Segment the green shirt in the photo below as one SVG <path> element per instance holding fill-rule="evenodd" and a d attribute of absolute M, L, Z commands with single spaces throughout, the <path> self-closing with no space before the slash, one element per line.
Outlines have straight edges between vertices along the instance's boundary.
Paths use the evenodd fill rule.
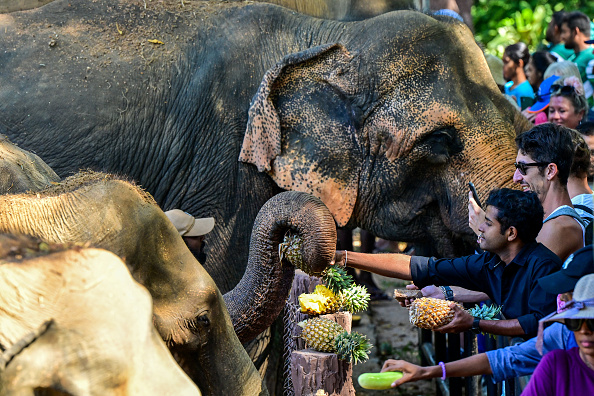
<path fill-rule="evenodd" d="M 589 48 L 580 52 L 575 56 L 567 60 L 574 62 L 578 68 L 583 84 L 584 82 L 585 95 L 588 101 L 588 105 L 591 109 L 594 105 L 594 97 L 592 91 L 592 87 L 594 83 L 594 76 L 591 71 L 592 65 L 588 67 L 589 63 L 594 60 L 594 51 L 592 47 Z M 587 70 L 591 70 L 588 74 Z"/>
<path fill-rule="evenodd" d="M 564 60 L 568 60 L 569 57 L 574 56 L 574 51 L 571 49 L 567 49 L 563 43 L 560 43 L 556 44 L 551 44 L 547 47 L 547 51 L 551 53 L 553 56 L 557 57 L 559 61 Z M 560 56 L 561 59 L 559 59 Z"/>

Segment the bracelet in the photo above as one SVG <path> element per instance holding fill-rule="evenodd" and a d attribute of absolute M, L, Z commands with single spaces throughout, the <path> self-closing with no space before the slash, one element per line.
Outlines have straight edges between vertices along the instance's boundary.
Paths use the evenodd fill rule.
<path fill-rule="evenodd" d="M 453 301 L 454 299 L 454 295 L 452 289 L 448 286 L 439 286 L 439 288 L 442 292 L 444 294 L 445 300 L 449 301 Z"/>
<path fill-rule="evenodd" d="M 344 264 L 343 267 L 346 267 L 347 265 L 348 257 L 347 250 L 344 250 L 345 256 Z"/>
<path fill-rule="evenodd" d="M 441 380 L 446 380 L 446 370 L 445 363 L 441 361 L 438 363 L 441 368 L 442 368 L 442 375 Z"/>

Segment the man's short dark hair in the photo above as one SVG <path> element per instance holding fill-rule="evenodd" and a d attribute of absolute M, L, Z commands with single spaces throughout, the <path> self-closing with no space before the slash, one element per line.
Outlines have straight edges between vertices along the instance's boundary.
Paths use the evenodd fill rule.
<path fill-rule="evenodd" d="M 500 233 L 504 234 L 506 230 L 512 226 L 516 228 L 519 239 L 526 243 L 531 243 L 535 240 L 542 227 L 544 212 L 542 205 L 537 195 L 533 192 L 523 192 L 506 188 L 491 190 L 486 202 L 486 206 L 492 206 L 498 210 L 496 220 L 501 224 Z"/>
<path fill-rule="evenodd" d="M 572 130 L 564 126 L 550 123 L 544 123 L 538 125 L 516 137 L 515 141 L 520 152 L 524 155 L 528 155 L 536 162 L 552 163 L 556 164 L 558 171 L 558 177 L 561 184 L 566 186 L 571 167 L 574 150 L 574 146 L 572 140 Z M 538 167 L 541 173 L 546 166 Z"/>
<path fill-rule="evenodd" d="M 590 38 L 590 20 L 587 15 L 579 11 L 572 11 L 574 12 L 569 12 L 564 15 L 563 19 L 563 23 L 567 23 L 569 29 L 572 31 L 578 28 L 586 37 Z"/>
<path fill-rule="evenodd" d="M 588 176 L 588 171 L 590 167 L 590 152 L 586 142 L 580 133 L 572 131 L 573 142 L 574 146 L 574 155 L 571 167 L 570 174 L 573 176 L 580 178 L 584 178 Z"/>

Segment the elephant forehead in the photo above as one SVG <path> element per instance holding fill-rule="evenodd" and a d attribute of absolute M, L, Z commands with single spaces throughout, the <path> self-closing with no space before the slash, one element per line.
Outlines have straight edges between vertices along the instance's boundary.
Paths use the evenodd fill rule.
<path fill-rule="evenodd" d="M 371 117 L 366 125 L 366 133 L 369 137 L 369 141 L 371 152 L 384 152 L 387 158 L 392 161 L 399 159 L 407 155 L 417 142 L 425 136 L 436 130 L 447 127 L 459 130 L 463 128 L 460 111 L 443 103 L 433 102 L 425 105 L 417 106 L 413 113 L 407 111 L 399 112 L 393 107 L 385 107 L 379 110 Z M 407 107 L 406 99 L 404 103 L 400 103 L 402 107 Z"/>

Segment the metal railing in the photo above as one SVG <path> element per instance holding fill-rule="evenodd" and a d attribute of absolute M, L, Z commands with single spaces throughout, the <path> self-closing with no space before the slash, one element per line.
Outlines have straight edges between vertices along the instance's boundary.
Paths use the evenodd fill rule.
<path fill-rule="evenodd" d="M 419 329 L 419 352 L 422 366 L 435 365 L 440 361 L 451 362 L 478 353 L 476 334 L 469 332 L 461 334 L 443 334 L 427 330 Z M 461 395 L 470 396 L 485 395 L 484 389 L 487 396 L 513 396 L 520 395 L 522 389 L 525 385 L 526 380 L 518 379 L 507 380 L 502 383 L 495 384 L 487 374 L 482 382 L 482 376 L 477 376 L 461 378 L 447 378 L 446 380 L 436 379 L 437 396 L 456 396 Z M 502 336 L 489 337 L 485 337 L 485 350 L 491 350 L 504 347 L 510 344 L 510 338 Z M 460 348 L 463 343 L 465 348 Z"/>

